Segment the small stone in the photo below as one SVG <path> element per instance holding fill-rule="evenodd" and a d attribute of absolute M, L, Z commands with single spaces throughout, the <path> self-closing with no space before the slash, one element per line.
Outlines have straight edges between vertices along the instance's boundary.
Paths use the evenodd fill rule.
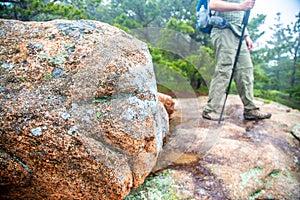
<path fill-rule="evenodd" d="M 36 127 L 38 128 L 31 129 L 30 132 L 31 132 L 33 136 L 41 136 L 42 134 L 42 128 L 40 127 Z"/>

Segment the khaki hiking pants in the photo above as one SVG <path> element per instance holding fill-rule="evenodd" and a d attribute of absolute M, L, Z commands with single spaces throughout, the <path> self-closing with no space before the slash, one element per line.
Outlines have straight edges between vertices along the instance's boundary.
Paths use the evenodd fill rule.
<path fill-rule="evenodd" d="M 210 84 L 209 93 L 209 97 L 207 105 L 204 107 L 204 111 L 209 112 L 213 111 L 218 112 L 220 111 L 220 105 L 224 105 L 222 101 L 229 83 L 236 54 L 238 46 L 239 41 L 239 37 L 233 34 L 230 29 L 227 28 L 211 36 L 217 62 L 214 74 L 212 80 Z M 234 80 L 236 84 L 238 92 L 244 106 L 244 109 L 252 109 L 256 108 L 256 107 L 253 101 L 254 98 L 253 93 L 253 83 L 254 79 L 253 72 L 253 65 L 251 60 L 250 53 L 248 49 L 245 40 L 241 47 L 240 53 L 234 76 Z"/>

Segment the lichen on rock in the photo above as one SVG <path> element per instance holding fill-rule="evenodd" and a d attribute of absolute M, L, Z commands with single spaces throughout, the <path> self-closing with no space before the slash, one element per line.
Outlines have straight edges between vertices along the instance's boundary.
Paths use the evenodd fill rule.
<path fill-rule="evenodd" d="M 140 185 L 155 165 L 158 154 L 162 147 L 162 139 L 168 130 L 168 117 L 166 111 L 161 109 L 162 105 L 159 103 L 151 56 L 145 44 L 122 31 L 105 23 L 89 20 L 80 20 L 76 21 L 58 20 L 46 22 L 24 22 L 8 20 L 0 20 L 1 29 L 7 34 L 0 34 L 1 49 L 0 54 L 0 125 L 1 147 L 0 161 L 1 165 L 1 174 L 0 183 L 2 187 L 0 197 L 10 199 L 27 198 L 40 199 L 44 198 L 51 199 L 122 199 L 132 188 Z"/>

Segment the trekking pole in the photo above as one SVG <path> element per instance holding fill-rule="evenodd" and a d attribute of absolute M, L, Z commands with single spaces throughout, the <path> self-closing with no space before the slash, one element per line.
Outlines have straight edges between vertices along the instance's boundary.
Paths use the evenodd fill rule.
<path fill-rule="evenodd" d="M 218 123 L 220 124 L 224 110 L 227 99 L 230 92 L 230 89 L 231 85 L 234 75 L 235 70 L 238 60 L 238 59 L 240 52 L 241 47 L 244 39 L 244 35 L 246 27 L 247 26 L 250 14 L 250 10 L 247 10 L 244 15 L 243 22 L 242 20 L 242 25 L 243 25 L 241 34 L 239 42 L 237 51 L 236 53 L 234 62 L 231 75 L 229 82 L 229 84 L 226 91 L 226 94 L 224 102 Z"/>

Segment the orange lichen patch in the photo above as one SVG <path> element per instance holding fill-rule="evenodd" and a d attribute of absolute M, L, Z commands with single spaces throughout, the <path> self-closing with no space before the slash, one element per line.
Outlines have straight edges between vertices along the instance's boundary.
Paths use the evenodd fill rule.
<path fill-rule="evenodd" d="M 158 93 L 158 98 L 161 103 L 163 103 L 164 106 L 169 115 L 170 118 L 172 114 L 173 114 L 175 110 L 175 103 L 172 98 L 171 96 L 161 93 Z"/>

